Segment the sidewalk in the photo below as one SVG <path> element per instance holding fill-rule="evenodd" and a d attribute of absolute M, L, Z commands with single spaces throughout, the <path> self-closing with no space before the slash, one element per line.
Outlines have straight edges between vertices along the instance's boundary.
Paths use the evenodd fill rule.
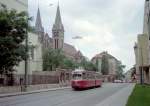
<path fill-rule="evenodd" d="M 0 98 L 8 97 L 15 96 L 24 95 L 36 93 L 44 92 L 53 91 L 66 89 L 70 89 L 72 87 L 68 86 L 70 87 L 61 87 L 55 88 L 45 89 L 32 91 L 24 92 L 8 93 L 6 94 L 0 94 Z"/>
<path fill-rule="evenodd" d="M 105 100 L 95 106 L 125 106 L 127 102 L 128 98 L 132 92 L 133 88 L 134 88 L 135 84 L 130 84 L 130 85 L 124 88 L 116 93 L 105 99 Z"/>

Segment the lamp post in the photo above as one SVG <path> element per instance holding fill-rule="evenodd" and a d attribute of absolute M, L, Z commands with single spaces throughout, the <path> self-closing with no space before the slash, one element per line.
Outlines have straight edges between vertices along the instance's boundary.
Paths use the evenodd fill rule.
<path fill-rule="evenodd" d="M 75 36 L 71 38 L 75 40 L 83 39 L 83 37 L 79 36 Z M 79 49 L 78 46 L 77 49 Z"/>
<path fill-rule="evenodd" d="M 72 38 L 72 39 L 77 40 L 82 39 L 82 37 L 80 36 L 75 36 L 73 37 Z M 76 57 L 75 60 L 76 62 L 80 62 L 78 60 L 78 57 Z M 77 47 L 78 51 L 79 51 L 78 45 Z M 80 59 L 81 59 L 81 58 L 80 57 Z"/>
<path fill-rule="evenodd" d="M 141 66 L 142 64 L 140 71 L 140 81 L 142 85 L 143 83 L 143 70 L 144 72 L 143 67 L 143 56 L 142 47 L 140 48 L 141 50 Z"/>
<path fill-rule="evenodd" d="M 26 57 L 25 57 L 24 91 L 27 91 L 27 85 L 28 85 L 28 50 L 30 49 L 28 48 L 28 33 L 27 30 L 28 30 L 28 28 L 26 28 L 25 33 L 26 34 L 26 39 L 25 39 L 25 52 L 26 52 Z M 28 20 L 27 20 L 27 23 L 28 23 Z M 27 18 L 28 19 L 28 18 Z"/>

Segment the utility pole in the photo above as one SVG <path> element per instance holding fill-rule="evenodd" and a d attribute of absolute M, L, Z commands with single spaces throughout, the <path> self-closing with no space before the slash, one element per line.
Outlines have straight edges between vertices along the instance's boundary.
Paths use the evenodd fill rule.
<path fill-rule="evenodd" d="M 24 91 L 27 91 L 28 79 L 28 48 L 29 50 L 28 45 L 28 31 L 27 33 L 28 29 L 28 25 L 26 29 L 26 33 L 25 46 L 26 55 L 25 60 L 25 68 L 24 81 Z M 28 22 L 28 17 L 27 19 L 27 24 Z"/>
<path fill-rule="evenodd" d="M 140 81 L 142 85 L 143 83 L 143 70 L 144 72 L 143 67 L 143 55 L 142 46 L 141 48 L 141 66 L 142 64 L 140 71 Z"/>

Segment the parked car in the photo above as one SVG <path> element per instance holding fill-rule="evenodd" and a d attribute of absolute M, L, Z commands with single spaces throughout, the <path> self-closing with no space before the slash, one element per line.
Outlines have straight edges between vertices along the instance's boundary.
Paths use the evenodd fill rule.
<path fill-rule="evenodd" d="M 114 80 L 114 83 L 123 83 L 123 81 L 121 80 Z"/>

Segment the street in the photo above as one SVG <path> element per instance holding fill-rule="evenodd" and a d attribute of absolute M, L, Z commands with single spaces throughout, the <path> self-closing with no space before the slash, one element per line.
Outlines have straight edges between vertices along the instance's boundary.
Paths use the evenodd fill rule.
<path fill-rule="evenodd" d="M 100 103 L 105 100 L 109 97 L 114 95 L 118 92 L 127 87 L 132 85 L 134 84 L 120 83 L 105 83 L 107 84 L 103 84 L 102 87 L 93 89 L 86 90 L 80 91 L 74 91 L 71 89 L 67 89 L 54 91 L 44 92 L 32 94 L 16 96 L 10 97 L 0 98 L 0 106 L 99 106 Z M 116 98 L 119 100 L 122 98 Z"/>

